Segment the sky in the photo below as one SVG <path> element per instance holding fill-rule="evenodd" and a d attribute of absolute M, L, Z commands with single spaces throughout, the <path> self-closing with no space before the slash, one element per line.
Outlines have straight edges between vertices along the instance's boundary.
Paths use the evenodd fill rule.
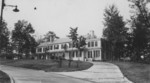
<path fill-rule="evenodd" d="M 124 20 L 129 19 L 130 17 L 130 15 L 129 10 L 130 12 L 129 4 L 128 0 L 5 0 L 5 3 L 8 5 L 17 5 L 20 12 L 17 13 L 12 11 L 14 9 L 10 7 L 6 7 L 4 8 L 3 19 L 7 22 L 8 26 L 9 29 L 12 30 L 14 29 L 14 23 L 15 23 L 19 20 L 25 20 L 31 23 L 36 32 L 36 34 L 37 36 L 46 34 L 49 31 L 54 31 L 58 37 L 59 36 L 61 38 L 65 38 L 69 33 L 70 28 L 68 27 L 76 28 L 74 27 L 78 27 L 78 34 L 80 35 L 84 35 L 88 33 L 89 33 L 90 30 L 94 30 L 95 34 L 99 37 L 102 37 L 102 32 L 104 28 L 103 22 L 104 20 L 104 9 L 110 5 L 115 4 L 120 12 L 121 15 L 124 16 Z M 34 10 L 35 6 L 38 9 Z"/>

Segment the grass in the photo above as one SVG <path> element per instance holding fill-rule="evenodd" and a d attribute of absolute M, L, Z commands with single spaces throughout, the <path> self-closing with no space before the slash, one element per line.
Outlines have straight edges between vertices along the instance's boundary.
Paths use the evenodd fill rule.
<path fill-rule="evenodd" d="M 112 63 L 118 66 L 119 66 L 119 67 L 124 75 L 125 76 L 130 80 L 135 83 L 150 83 L 150 64 L 146 64 L 131 62 L 118 62 L 114 61 L 116 62 L 110 62 Z"/>
<path fill-rule="evenodd" d="M 93 64 L 88 62 L 84 62 L 80 61 L 79 65 L 80 64 L 78 68 L 77 67 L 77 63 L 76 61 L 72 61 L 71 63 L 71 67 L 69 69 L 68 64 L 69 61 L 65 60 L 62 61 L 62 67 L 59 67 L 59 65 L 57 61 L 55 60 L 0 60 L 0 63 L 4 65 L 7 65 L 17 67 L 28 68 L 30 69 L 43 70 L 47 72 L 61 72 L 66 71 L 64 72 L 75 71 L 84 70 L 90 68 Z"/>
<path fill-rule="evenodd" d="M 10 80 L 9 76 L 5 73 L 1 71 L 0 72 L 0 83 L 11 83 Z"/>

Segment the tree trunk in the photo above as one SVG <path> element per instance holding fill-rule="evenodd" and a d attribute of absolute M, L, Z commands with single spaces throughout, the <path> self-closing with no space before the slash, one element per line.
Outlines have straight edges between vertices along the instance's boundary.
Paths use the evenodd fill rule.
<path fill-rule="evenodd" d="M 69 56 L 69 64 L 68 62 L 69 69 L 71 66 L 71 60 L 73 53 L 73 46 L 72 49 L 71 56 L 69 53 L 70 58 Z"/>
<path fill-rule="evenodd" d="M 78 69 L 79 67 L 79 58 L 81 55 L 81 51 L 79 50 L 78 56 L 77 67 Z"/>

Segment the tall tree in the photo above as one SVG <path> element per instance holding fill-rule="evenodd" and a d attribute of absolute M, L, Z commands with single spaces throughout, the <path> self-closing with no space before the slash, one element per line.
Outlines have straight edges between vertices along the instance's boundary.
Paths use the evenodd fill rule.
<path fill-rule="evenodd" d="M 149 46 L 148 44 L 150 41 L 150 35 L 149 37 L 150 33 L 150 13 L 148 8 L 147 6 L 148 4 L 149 3 L 144 0 L 130 0 L 129 1 L 133 3 L 129 5 L 131 6 L 130 7 L 134 10 L 131 11 L 133 11 L 133 15 L 131 17 L 131 22 L 132 34 L 131 32 L 133 42 L 132 43 L 133 49 L 135 53 L 133 56 L 133 58 L 137 61 L 138 61 L 142 58 L 139 57 L 143 54 L 140 54 Z"/>
<path fill-rule="evenodd" d="M 72 48 L 76 46 L 78 41 L 78 34 L 77 33 L 78 27 L 74 28 L 70 27 L 70 32 L 68 36 L 72 41 Z M 69 57 L 69 66 L 70 68 L 72 56 L 73 55 L 73 51 L 72 49 L 72 55 L 71 54 Z"/>
<path fill-rule="evenodd" d="M 77 41 L 77 43 L 75 47 L 77 48 L 79 52 L 78 57 L 77 67 L 79 67 L 79 58 L 82 54 L 81 55 L 82 51 L 84 51 L 85 50 L 86 40 L 87 39 L 82 36 L 80 36 Z"/>
<path fill-rule="evenodd" d="M 62 56 L 59 57 L 59 67 L 62 67 L 63 60 L 65 56 L 65 52 L 67 51 L 68 47 L 68 45 L 67 44 L 63 44 L 62 47 L 64 51 Z"/>
<path fill-rule="evenodd" d="M 7 27 L 7 25 L 4 21 L 0 21 L 0 54 L 1 52 L 1 51 L 6 52 L 7 48 L 7 47 L 9 44 L 9 33 L 10 33 Z"/>
<path fill-rule="evenodd" d="M 112 5 L 105 9 L 104 18 L 104 26 L 106 27 L 103 32 L 103 36 L 105 37 L 107 41 L 109 41 L 112 47 L 112 54 L 114 55 L 111 55 L 111 59 L 115 58 L 118 59 L 120 58 L 119 52 L 119 50 L 120 52 L 123 47 L 123 43 L 126 39 L 126 35 L 125 37 L 127 29 L 126 27 L 125 29 L 125 21 L 124 23 L 123 18 L 120 14 L 119 16 L 119 12 L 116 6 L 114 5 Z"/>
<path fill-rule="evenodd" d="M 23 21 L 19 20 L 16 24 L 15 22 L 15 28 L 12 32 L 12 38 L 13 44 L 18 52 L 19 53 L 26 53 L 24 54 L 28 55 L 30 52 L 34 52 L 33 53 L 36 51 L 34 50 L 37 45 L 36 41 L 35 40 L 33 36 L 32 38 L 32 35 L 35 31 L 32 26 L 31 24 L 26 21 L 22 20 Z M 29 56 L 27 56 L 25 56 L 27 57 Z"/>

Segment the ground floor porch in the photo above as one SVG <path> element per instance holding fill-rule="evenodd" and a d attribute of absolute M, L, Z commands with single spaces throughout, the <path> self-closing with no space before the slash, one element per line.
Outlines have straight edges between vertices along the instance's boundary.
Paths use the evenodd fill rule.
<path fill-rule="evenodd" d="M 51 52 L 41 53 L 37 54 L 36 59 L 47 59 L 45 60 L 52 59 L 57 59 L 61 58 L 69 60 L 69 59 L 74 60 L 87 61 L 102 60 L 101 55 L 101 50 L 99 49 L 88 49 L 90 50 L 82 51 L 75 50 L 69 51 L 59 51 Z"/>

